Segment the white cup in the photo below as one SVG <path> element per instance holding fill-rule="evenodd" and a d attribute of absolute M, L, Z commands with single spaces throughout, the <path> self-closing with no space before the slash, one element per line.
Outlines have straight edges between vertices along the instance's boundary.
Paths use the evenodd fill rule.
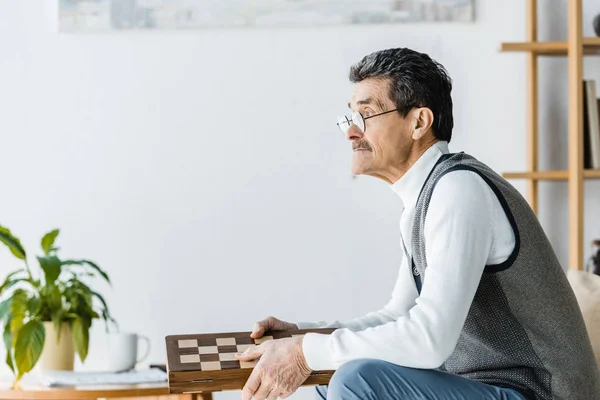
<path fill-rule="evenodd" d="M 148 337 L 134 333 L 125 333 L 118 332 L 114 333 L 108 333 L 108 370 L 118 372 L 131 370 L 135 368 L 136 364 L 144 360 L 150 354 L 150 342 Z M 141 340 L 146 342 L 146 350 L 144 354 L 141 358 L 138 358 L 138 342 Z"/>

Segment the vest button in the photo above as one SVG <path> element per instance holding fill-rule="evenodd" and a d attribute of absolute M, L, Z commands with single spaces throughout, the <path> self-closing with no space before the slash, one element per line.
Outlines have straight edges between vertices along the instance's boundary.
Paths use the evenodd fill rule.
<path fill-rule="evenodd" d="M 415 266 L 413 269 L 413 273 L 415 276 L 419 276 L 420 274 L 420 273 Z"/>

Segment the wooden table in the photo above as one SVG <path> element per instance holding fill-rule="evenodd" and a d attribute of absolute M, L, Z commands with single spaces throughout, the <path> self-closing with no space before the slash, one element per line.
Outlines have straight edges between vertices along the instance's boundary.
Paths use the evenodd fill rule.
<path fill-rule="evenodd" d="M 169 395 L 167 383 L 157 384 L 112 385 L 93 386 L 89 385 L 54 388 L 50 388 L 35 382 L 27 381 L 23 381 L 20 385 L 20 389 L 11 389 L 11 383 L 4 381 L 0 381 L 0 400 L 75 400 L 104 399 L 117 400 L 126 399 L 131 400 L 135 399 L 144 400 L 212 400 L 212 393 L 176 395 Z"/>

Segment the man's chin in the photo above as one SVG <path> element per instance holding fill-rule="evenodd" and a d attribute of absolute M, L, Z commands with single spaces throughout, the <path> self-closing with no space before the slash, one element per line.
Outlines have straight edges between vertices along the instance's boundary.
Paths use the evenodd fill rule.
<path fill-rule="evenodd" d="M 351 173 L 354 175 L 363 175 L 367 174 L 368 170 L 365 165 L 352 165 L 351 168 Z"/>
<path fill-rule="evenodd" d="M 360 151 L 354 152 L 351 162 L 351 173 L 354 175 L 368 175 L 369 171 L 371 171 L 372 163 L 372 153 L 362 150 L 364 151 Z"/>

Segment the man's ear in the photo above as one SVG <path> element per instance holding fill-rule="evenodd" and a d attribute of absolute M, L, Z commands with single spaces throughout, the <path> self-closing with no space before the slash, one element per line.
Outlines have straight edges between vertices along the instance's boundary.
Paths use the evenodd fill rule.
<path fill-rule="evenodd" d="M 413 130 L 412 137 L 414 140 L 418 140 L 424 137 L 426 133 L 430 130 L 433 124 L 434 116 L 430 108 L 425 107 L 413 109 L 412 112 L 412 120 L 411 122 Z"/>

